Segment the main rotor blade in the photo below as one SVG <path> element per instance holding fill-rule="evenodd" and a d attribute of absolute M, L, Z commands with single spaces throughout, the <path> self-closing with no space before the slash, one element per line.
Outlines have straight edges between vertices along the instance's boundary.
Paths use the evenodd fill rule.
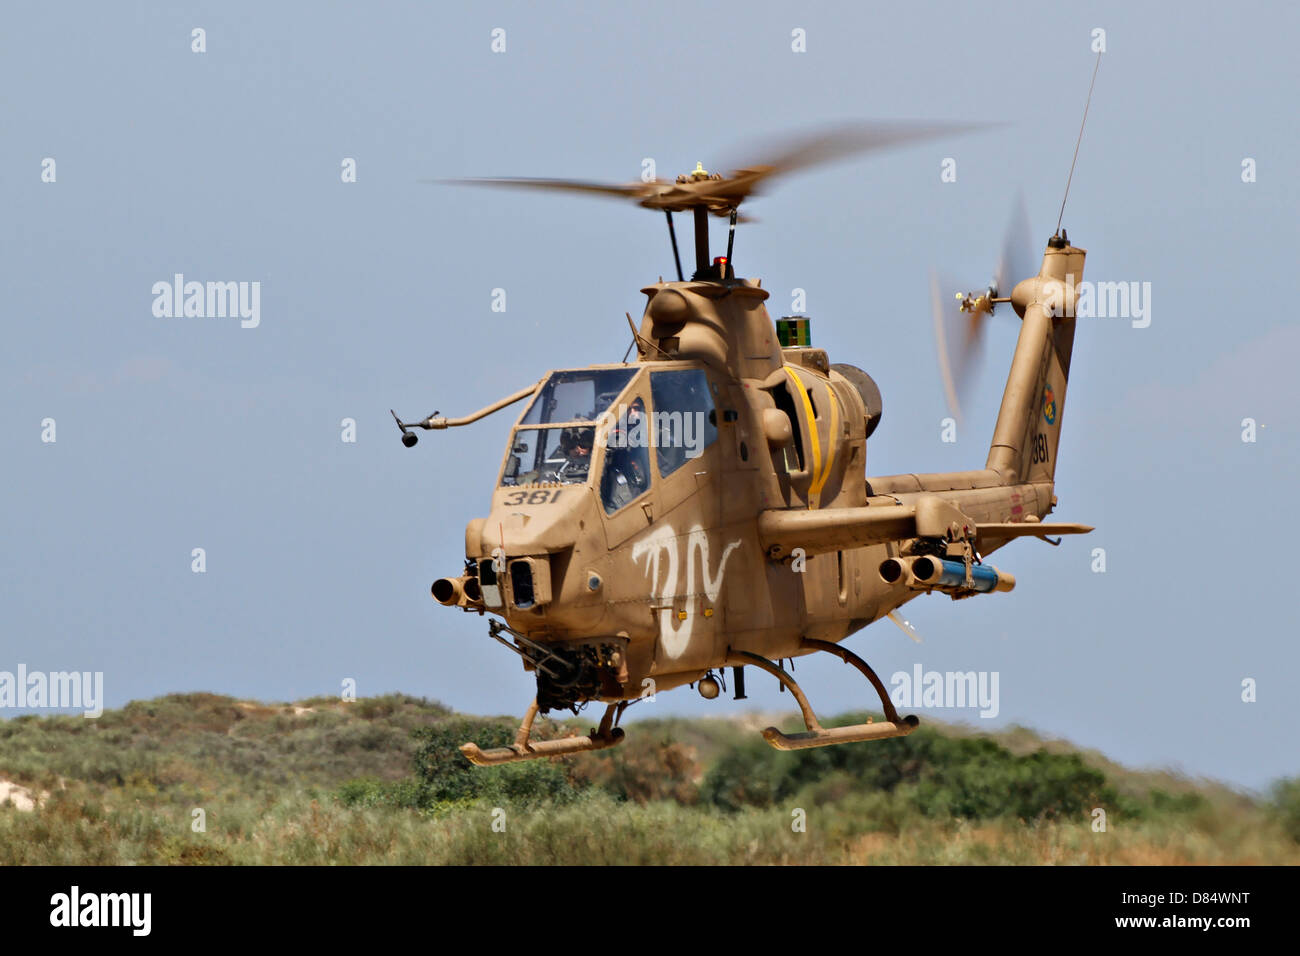
<path fill-rule="evenodd" d="M 765 157 L 757 162 L 738 164 L 736 174 L 761 171 L 764 176 L 795 172 L 817 165 L 827 164 L 864 152 L 880 150 L 950 135 L 989 128 L 995 124 L 962 122 L 940 123 L 933 121 L 897 120 L 893 121 L 862 121 L 843 124 L 819 131 L 768 141 L 766 148 L 753 148 L 750 154 Z"/>
<path fill-rule="evenodd" d="M 573 192 L 639 199 L 658 191 L 665 183 L 658 181 L 645 183 L 615 184 L 576 180 L 537 178 L 464 178 L 460 179 L 421 180 L 422 183 L 465 185 L 479 185 Z"/>
<path fill-rule="evenodd" d="M 719 178 L 694 179 L 686 177 L 679 181 L 659 180 L 624 184 L 550 178 L 477 178 L 421 181 L 512 187 L 602 195 L 633 200 L 648 208 L 681 211 L 702 205 L 717 215 L 726 215 L 772 177 L 832 162 L 863 152 L 878 150 L 989 127 L 990 124 L 890 121 L 853 123 L 794 137 L 769 142 L 766 159 L 744 164 L 729 174 L 713 174 Z"/>
<path fill-rule="evenodd" d="M 754 194 L 763 181 L 774 176 L 797 172 L 816 166 L 829 164 L 863 153 L 904 146 L 941 137 L 990 128 L 999 124 L 895 120 L 854 122 L 779 140 L 768 140 L 765 147 L 752 147 L 747 155 L 764 157 L 757 161 L 739 164 L 729 178 L 746 179 L 744 195 Z"/>

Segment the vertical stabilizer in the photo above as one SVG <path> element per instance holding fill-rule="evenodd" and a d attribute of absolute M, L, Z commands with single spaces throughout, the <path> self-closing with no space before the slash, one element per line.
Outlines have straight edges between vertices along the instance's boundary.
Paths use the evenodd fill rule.
<path fill-rule="evenodd" d="M 1038 276 L 1020 282 L 1011 294 L 1012 305 L 1023 320 L 994 433 L 986 467 L 998 473 L 1006 484 L 1025 482 L 1051 482 L 1054 478 L 1076 320 L 1074 316 L 1078 285 L 1082 278 L 1086 251 L 1072 246 L 1063 235 L 1050 238 Z"/>

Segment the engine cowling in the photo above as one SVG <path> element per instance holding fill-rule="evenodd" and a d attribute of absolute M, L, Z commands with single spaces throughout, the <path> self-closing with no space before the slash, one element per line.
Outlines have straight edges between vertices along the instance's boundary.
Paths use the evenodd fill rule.
<path fill-rule="evenodd" d="M 830 369 L 839 374 L 852 385 L 861 397 L 865 411 L 865 437 L 870 438 L 880 421 L 882 413 L 882 398 L 879 388 L 869 374 L 853 365 L 845 364 L 831 364 Z"/>

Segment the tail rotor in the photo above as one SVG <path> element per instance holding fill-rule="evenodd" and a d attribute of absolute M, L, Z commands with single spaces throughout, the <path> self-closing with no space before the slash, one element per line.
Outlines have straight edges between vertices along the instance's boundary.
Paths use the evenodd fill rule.
<path fill-rule="evenodd" d="M 988 317 L 993 315 L 997 305 L 1008 302 L 1012 288 L 1017 282 L 1034 274 L 1031 234 L 1023 196 L 1017 196 L 1005 234 L 999 259 L 990 282 L 983 290 L 952 293 L 960 286 L 935 270 L 931 271 L 931 306 L 940 376 L 949 410 L 957 421 L 962 422 L 962 405 L 968 398 L 974 371 L 978 366 Z"/>

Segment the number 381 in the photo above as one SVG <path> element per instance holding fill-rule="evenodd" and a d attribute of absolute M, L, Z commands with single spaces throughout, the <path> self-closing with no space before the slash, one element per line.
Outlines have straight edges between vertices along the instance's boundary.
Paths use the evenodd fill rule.
<path fill-rule="evenodd" d="M 1033 444 L 1032 457 L 1032 464 L 1045 463 L 1049 461 L 1049 455 L 1048 444 L 1046 436 L 1040 433 L 1036 437 Z"/>
<path fill-rule="evenodd" d="M 550 503 L 558 500 L 561 490 L 542 489 L 530 492 L 521 490 L 513 492 L 506 498 L 505 505 L 516 506 L 525 504 L 536 505 Z"/>

